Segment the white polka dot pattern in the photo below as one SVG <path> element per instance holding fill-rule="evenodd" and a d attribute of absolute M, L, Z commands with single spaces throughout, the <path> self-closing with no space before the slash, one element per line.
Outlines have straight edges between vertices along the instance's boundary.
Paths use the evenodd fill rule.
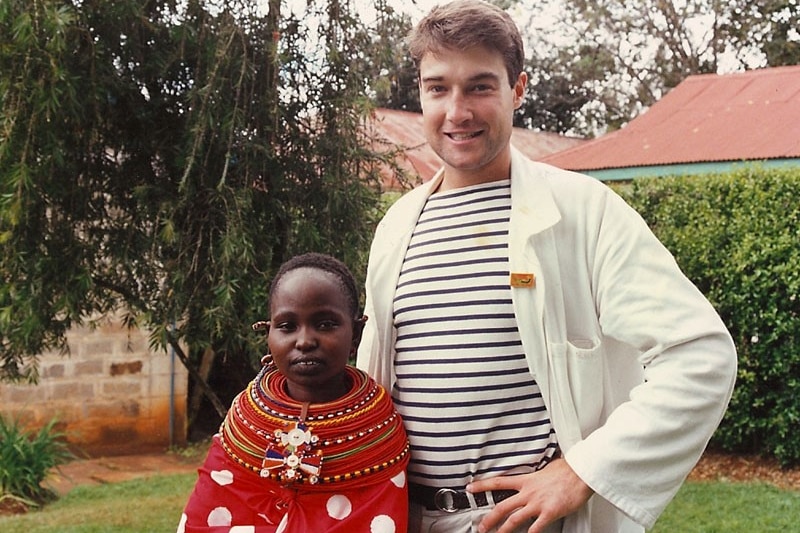
<path fill-rule="evenodd" d="M 283 518 L 278 526 L 276 530 L 276 533 L 282 533 L 286 530 L 288 522 L 288 512 L 287 514 L 283 516 Z"/>
<path fill-rule="evenodd" d="M 225 470 L 217 471 L 215 470 L 210 473 L 211 478 L 215 481 L 218 485 L 223 486 L 233 483 L 234 478 L 233 473 L 229 470 Z"/>
<path fill-rule="evenodd" d="M 345 496 L 337 493 L 329 498 L 326 504 L 326 508 L 329 516 L 334 519 L 339 520 L 343 520 L 351 514 L 352 510 L 352 505 L 349 499 Z"/>
<path fill-rule="evenodd" d="M 181 518 L 178 525 L 176 533 L 185 533 L 185 528 L 188 517 L 187 517 L 186 513 L 182 513 Z"/>
<path fill-rule="evenodd" d="M 230 526 L 232 522 L 232 514 L 227 508 L 223 507 L 217 507 L 211 511 L 208 516 L 207 523 L 210 527 L 221 526 Z"/>
<path fill-rule="evenodd" d="M 396 487 L 401 489 L 404 488 L 406 481 L 406 475 L 404 471 L 398 472 L 398 474 L 391 478 L 391 481 Z"/>
<path fill-rule="evenodd" d="M 404 471 L 394 472 L 382 482 L 374 486 L 338 488 L 332 485 L 331 490 L 305 494 L 284 492 L 280 486 L 232 463 L 219 442 L 215 441 L 200 472 L 200 478 L 180 519 L 176 533 L 211 531 L 222 533 L 256 533 L 263 528 L 278 533 L 307 533 L 308 523 L 320 527 L 319 531 L 343 528 L 364 533 L 403 533 L 406 529 L 407 506 L 406 501 L 407 477 Z M 259 495 L 250 507 L 249 495 Z"/>
<path fill-rule="evenodd" d="M 378 515 L 371 521 L 370 526 L 370 533 L 395 533 L 396 529 L 395 523 L 392 518 L 386 515 Z"/>

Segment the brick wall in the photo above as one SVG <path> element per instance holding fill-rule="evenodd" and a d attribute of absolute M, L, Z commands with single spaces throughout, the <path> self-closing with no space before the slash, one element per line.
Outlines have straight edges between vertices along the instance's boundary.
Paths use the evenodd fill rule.
<path fill-rule="evenodd" d="M 39 358 L 40 379 L 37 385 L 0 383 L 0 412 L 7 420 L 15 418 L 25 426 L 35 430 L 54 418 L 58 418 L 58 428 L 78 451 L 93 456 L 126 454 L 164 449 L 171 445 L 186 444 L 186 426 L 187 372 L 178 359 L 167 353 L 149 351 L 147 333 L 139 330 L 129 331 L 118 322 L 112 322 L 95 329 L 78 328 L 68 333 L 70 354 L 66 356 L 55 353 L 44 354 Z"/>

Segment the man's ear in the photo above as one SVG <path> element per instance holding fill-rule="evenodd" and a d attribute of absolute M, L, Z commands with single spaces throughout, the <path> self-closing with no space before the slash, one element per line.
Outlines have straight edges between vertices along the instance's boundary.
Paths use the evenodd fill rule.
<path fill-rule="evenodd" d="M 523 102 L 526 91 L 528 78 L 526 73 L 523 70 L 520 74 L 513 88 L 514 92 L 514 108 L 519 109 Z"/>

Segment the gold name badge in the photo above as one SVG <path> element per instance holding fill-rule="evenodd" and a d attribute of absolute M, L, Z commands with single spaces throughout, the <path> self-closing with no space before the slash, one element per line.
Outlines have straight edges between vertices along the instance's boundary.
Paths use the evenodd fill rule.
<path fill-rule="evenodd" d="M 522 288 L 531 288 L 535 287 L 535 275 L 532 273 L 511 273 L 510 278 L 510 283 L 511 287 Z"/>

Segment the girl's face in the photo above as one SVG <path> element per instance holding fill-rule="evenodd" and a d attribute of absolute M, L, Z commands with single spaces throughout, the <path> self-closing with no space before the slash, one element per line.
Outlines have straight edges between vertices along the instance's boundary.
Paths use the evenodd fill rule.
<path fill-rule="evenodd" d="M 268 343 L 273 360 L 279 371 L 287 378 L 289 395 L 297 401 L 318 403 L 335 400 L 346 393 L 348 385 L 345 381 L 345 367 L 357 344 L 358 338 L 355 326 L 355 317 L 351 316 L 344 289 L 335 275 L 319 269 L 303 267 L 285 273 L 274 290 L 271 298 Z"/>

